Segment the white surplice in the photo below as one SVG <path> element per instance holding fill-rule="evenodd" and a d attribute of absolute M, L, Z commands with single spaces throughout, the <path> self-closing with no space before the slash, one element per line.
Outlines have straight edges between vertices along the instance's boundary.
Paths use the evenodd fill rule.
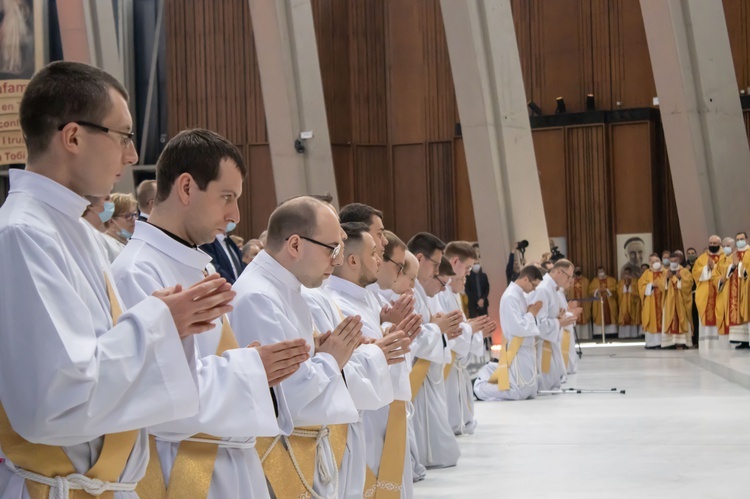
<path fill-rule="evenodd" d="M 545 340 L 550 343 L 552 352 L 549 373 L 542 373 L 542 363 L 543 341 L 537 341 L 538 367 L 538 390 L 555 390 L 561 387 L 562 378 L 566 375 L 566 368 L 562 356 L 561 346 L 562 332 L 558 318 L 561 307 L 557 294 L 557 285 L 547 273 L 541 283 L 536 289 L 533 298 L 529 298 L 529 303 L 541 300 L 543 305 L 536 318 L 540 335 L 540 340 Z"/>
<path fill-rule="evenodd" d="M 577 371 L 578 357 L 576 351 L 574 326 L 569 326 L 565 329 L 569 330 L 570 340 L 568 355 L 567 374 L 575 374 Z M 566 292 L 562 288 L 557 289 L 557 293 L 559 308 L 566 310 L 566 317 L 573 317 L 573 313 L 567 311 L 568 303 Z M 562 347 L 561 352 L 562 354 Z"/>
<path fill-rule="evenodd" d="M 237 293 L 234 303 L 234 309 L 229 315 L 231 323 L 235 325 L 235 334 L 240 344 L 249 344 L 257 340 L 262 344 L 269 344 L 303 337 L 314 350 L 314 326 L 310 308 L 301 293 L 301 283 L 294 275 L 265 251 L 261 251 L 242 273 L 233 288 Z M 298 371 L 280 384 L 290 410 L 294 427 L 357 423 L 359 414 L 345 383 L 337 362 L 329 353 L 311 351 L 311 359 L 302 363 Z M 336 461 L 328 438 L 324 437 L 318 442 L 317 459 L 313 488 L 320 496 L 331 497 L 336 493 Z M 321 466 L 332 479 L 324 481 L 321 475 Z"/>
<path fill-rule="evenodd" d="M 490 376 L 494 373 L 498 366 L 497 362 L 490 362 L 478 372 L 474 384 L 474 391 L 480 400 L 521 400 L 535 398 L 537 394 L 537 352 L 535 344 L 539 335 L 539 329 L 534 315 L 527 311 L 528 307 L 526 298 L 523 291 L 515 282 L 511 282 L 503 294 L 500 301 L 500 324 L 506 345 L 510 345 L 513 339 L 517 337 L 523 338 L 523 342 L 509 368 L 510 390 L 499 390 L 497 384 L 488 383 Z"/>
<path fill-rule="evenodd" d="M 220 356 L 215 355 L 221 336 L 222 322 L 218 318 L 212 330 L 182 341 L 188 356 L 196 358 L 195 362 L 200 398 L 200 411 L 196 416 L 160 425 L 149 429 L 157 438 L 157 449 L 167 485 L 181 440 L 199 433 L 205 433 L 223 438 L 216 457 L 214 471 L 208 497 L 215 499 L 231 497 L 254 498 L 268 498 L 268 490 L 260 460 L 254 446 L 256 437 L 273 437 L 282 432 L 288 435 L 292 429 L 291 416 L 281 393 L 276 394 L 279 417 L 278 422 L 264 367 L 257 350 L 250 348 L 239 348 L 227 351 Z M 126 305 L 132 306 L 145 299 L 157 290 L 179 284 L 186 289 L 203 279 L 203 271 L 212 258 L 199 249 L 186 246 L 149 223 L 138 221 L 132 238 L 113 265 L 113 272 L 118 289 Z"/>
<path fill-rule="evenodd" d="M 405 386 L 401 395 L 396 393 L 396 400 L 406 400 L 408 417 L 407 422 L 407 433 L 409 457 L 411 464 L 411 476 L 413 482 L 418 482 L 425 479 L 426 475 L 426 467 L 420 462 L 413 422 L 414 411 L 411 401 L 411 389 L 408 376 L 410 373 L 414 358 L 414 354 L 415 344 L 413 339 L 410 347 L 411 351 L 407 355 L 404 369 L 406 374 L 406 384 L 394 382 L 394 388 L 398 385 Z M 392 306 L 400 296 L 391 290 L 379 288 L 379 284 L 375 283 L 368 286 L 367 288 L 378 301 L 381 309 L 386 306 Z M 383 331 L 393 324 L 385 322 L 380 324 Z M 386 418 L 383 418 L 381 426 L 385 432 Z M 380 315 L 378 310 L 377 317 L 379 321 Z M 403 396 L 406 398 L 399 398 Z"/>
<path fill-rule="evenodd" d="M 359 420 L 355 423 L 350 424 L 347 439 L 347 447 L 340 470 L 339 498 L 353 499 L 362 497 L 366 478 L 366 467 L 367 439 L 365 427 L 364 414 L 386 407 L 393 401 L 393 389 L 386 359 L 381 349 L 375 345 L 361 345 L 356 349 L 344 368 L 344 376 L 352 399 L 359 412 Z M 342 312 L 323 287 L 311 289 L 303 287 L 302 293 L 310 308 L 316 328 L 321 332 L 332 331 L 338 326 L 345 316 L 360 315 Z"/>
<path fill-rule="evenodd" d="M 461 336 L 449 341 L 449 345 L 456 358 L 445 382 L 445 389 L 449 423 L 456 435 L 474 433 L 477 425 L 474 415 L 474 398 L 471 377 L 467 369 L 471 356 L 477 357 L 482 355 L 484 346 L 482 331 L 474 333 L 460 305 L 460 296 L 447 287 L 436 296 L 436 302 L 446 314 L 458 310 L 462 312 L 463 320 L 461 324 Z"/>
<path fill-rule="evenodd" d="M 414 412 L 413 423 L 420 462 L 427 468 L 442 468 L 456 465 L 461 453 L 453 431 L 448 421 L 447 407 L 445 397 L 444 366 L 451 361 L 450 348 L 445 337 L 436 324 L 430 322 L 432 315 L 440 311 L 430 309 L 429 300 L 422 285 L 417 280 L 415 288 L 415 311 L 422 316 L 424 323 L 421 331 L 413 342 L 412 351 L 415 357 L 431 361 L 429 369 L 421 388 L 414 399 Z"/>
<path fill-rule="evenodd" d="M 363 323 L 363 335 L 376 340 L 383 337 L 380 320 L 380 311 L 382 307 L 376 296 L 369 290 L 350 282 L 332 275 L 325 283 L 325 290 L 345 316 L 359 315 Z M 363 416 L 364 429 L 367 441 L 366 454 L 366 464 L 378 477 L 390 408 L 387 404 L 377 409 L 364 411 Z M 393 393 L 393 400 L 409 401 L 411 397 L 409 378 L 409 361 L 389 366 L 389 378 Z M 409 448 L 407 444 L 406 451 L 401 496 L 403 498 L 412 497 L 412 468 L 409 464 Z"/>
<path fill-rule="evenodd" d="M 78 473 L 88 472 L 100 454 L 104 434 L 139 429 L 196 414 L 199 406 L 197 387 L 169 310 L 161 300 L 151 297 L 125 312 L 113 327 L 105 276 L 113 283 L 109 262 L 91 230 L 81 216 L 89 202 L 51 179 L 28 171 L 10 170 L 11 191 L 0 211 L 0 370 L 0 399 L 16 432 L 31 442 L 62 446 Z M 142 430 L 120 479 L 124 483 L 135 483 L 143 477 L 148 459 L 147 432 Z M 7 462 L 0 466 L 0 498 L 19 499 L 28 497 L 23 480 L 12 473 Z M 135 492 L 116 492 L 116 498 L 136 498 Z"/>

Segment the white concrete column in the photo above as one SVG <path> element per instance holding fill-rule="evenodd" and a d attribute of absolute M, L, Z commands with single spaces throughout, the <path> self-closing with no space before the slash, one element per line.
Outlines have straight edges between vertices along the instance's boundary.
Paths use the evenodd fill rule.
<path fill-rule="evenodd" d="M 275 183 L 276 197 L 279 202 L 297 195 L 329 193 L 334 196 L 334 204 L 338 206 L 338 201 L 323 90 L 311 4 L 310 0 L 249 0 L 260 73 Z M 303 141 L 304 153 L 295 151 L 295 142 L 304 131 L 313 131 L 313 138 Z"/>
<path fill-rule="evenodd" d="M 684 246 L 704 247 L 710 234 L 715 233 L 725 236 L 734 236 L 736 231 L 750 229 L 747 215 L 750 211 L 750 150 L 745 130 L 725 18 L 721 3 L 702 0 L 640 0 L 664 129 Z"/>
<path fill-rule="evenodd" d="M 469 177 L 483 266 L 488 273 L 491 285 L 490 314 L 497 318 L 499 299 L 505 287 L 505 267 L 513 243 L 521 239 L 529 240 L 527 258 L 532 259 L 549 250 L 548 237 L 519 56 L 511 8 L 509 0 L 441 0 L 441 4 L 467 160 Z"/>

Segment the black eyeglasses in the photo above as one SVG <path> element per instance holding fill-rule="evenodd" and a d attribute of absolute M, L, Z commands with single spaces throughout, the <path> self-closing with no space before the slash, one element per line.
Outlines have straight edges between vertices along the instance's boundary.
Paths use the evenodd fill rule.
<path fill-rule="evenodd" d="M 121 142 L 124 147 L 128 147 L 132 142 L 135 134 L 132 132 L 126 132 L 109 128 L 104 126 L 84 121 L 72 121 L 72 122 L 81 126 L 91 128 L 100 131 L 104 133 L 113 133 L 121 136 Z M 58 130 L 60 131 L 71 122 L 59 125 Z"/>
<path fill-rule="evenodd" d="M 437 276 L 433 276 L 441 283 L 441 285 L 445 287 L 447 284 L 447 282 L 443 282 L 443 281 L 440 277 L 436 275 Z"/>
<path fill-rule="evenodd" d="M 399 275 L 404 272 L 405 265 L 394 261 L 388 257 L 384 256 L 383 259 L 388 262 L 393 263 L 398 269 L 397 275 Z"/>
<path fill-rule="evenodd" d="M 335 260 L 341 252 L 342 246 L 340 243 L 335 246 L 330 245 L 302 235 L 297 235 L 302 239 L 325 248 L 329 249 L 331 252 L 330 259 Z M 291 236 L 286 238 L 287 242 Z"/>

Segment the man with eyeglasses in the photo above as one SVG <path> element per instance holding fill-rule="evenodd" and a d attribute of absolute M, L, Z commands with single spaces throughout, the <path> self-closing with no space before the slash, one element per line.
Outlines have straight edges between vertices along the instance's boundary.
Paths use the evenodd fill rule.
<path fill-rule="evenodd" d="M 62 61 L 49 64 L 30 80 L 20 104 L 20 121 L 28 151 L 27 169 L 10 171 L 11 191 L 0 211 L 0 375 L 0 459 L 0 495 L 7 499 L 27 497 L 61 497 L 67 491 L 117 491 L 117 497 L 133 497 L 136 484 L 144 476 L 150 448 L 145 427 L 196 415 L 200 407 L 194 366 L 186 357 L 180 340 L 211 329 L 211 322 L 228 311 L 234 294 L 219 276 L 205 278 L 187 291 L 177 287 L 161 290 L 126 311 L 115 288 L 109 262 L 81 216 L 90 202 L 85 196 L 107 196 L 127 165 L 137 163 L 138 156 L 133 145 L 127 92 L 115 78 L 100 69 L 74 62 Z"/>
<path fill-rule="evenodd" d="M 600 300 L 592 303 L 592 313 L 594 325 L 594 336 L 604 327 L 605 334 L 618 334 L 618 328 L 617 280 L 613 277 L 609 276 L 603 266 L 597 267 L 597 275 L 591 279 L 589 287 L 589 295 Z"/>
<path fill-rule="evenodd" d="M 538 317 L 543 306 L 543 302 L 538 300 L 528 305 L 527 298 L 543 280 L 541 270 L 532 264 L 521 269 L 518 277 L 508 285 L 500 301 L 500 323 L 503 333 L 504 344 L 501 349 L 493 350 L 493 356 L 499 357 L 497 361 L 490 362 L 480 370 L 474 383 L 474 392 L 480 400 L 490 401 L 534 399 L 537 395 L 537 380 L 538 374 L 536 342 L 539 335 Z"/>
<path fill-rule="evenodd" d="M 539 370 L 538 383 L 538 390 L 555 390 L 560 388 L 562 380 L 566 375 L 567 369 L 562 350 L 563 330 L 572 327 L 576 321 L 576 316 L 568 311 L 566 307 L 562 306 L 558 290 L 565 290 L 573 280 L 574 265 L 569 261 L 562 258 L 556 262 L 549 273 L 544 276 L 541 283 L 537 286 L 534 300 L 542 301 L 543 305 L 536 319 L 539 331 L 539 340 L 537 344 L 538 366 Z M 566 348 L 571 348 L 569 343 Z"/>
<path fill-rule="evenodd" d="M 317 288 L 333 273 L 333 268 L 342 264 L 342 231 L 337 217 L 327 205 L 311 197 L 301 196 L 283 203 L 272 214 L 269 220 L 266 246 L 243 272 L 233 287 L 238 294 L 229 321 L 242 326 L 235 333 L 240 344 L 249 344 L 255 341 L 265 344 L 289 339 L 304 338 L 311 347 L 311 359 L 304 362 L 296 373 L 281 383 L 291 414 L 294 430 L 290 436 L 279 439 L 259 439 L 256 448 L 264 458 L 263 465 L 273 496 L 282 498 L 316 494 L 323 497 L 331 497 L 339 493 L 339 469 L 345 450 L 349 423 L 357 422 L 359 418 L 357 408 L 347 388 L 342 371 L 362 339 L 360 318 L 356 316 L 345 318 L 334 331 L 319 331 L 315 329 L 311 311 L 302 293 L 302 287 Z M 297 467 L 294 462 L 315 464 L 310 467 Z"/>
<path fill-rule="evenodd" d="M 411 373 L 412 397 L 415 412 L 412 419 L 417 447 L 417 452 L 420 463 L 428 469 L 455 466 L 461 453 L 448 420 L 443 375 L 444 365 L 450 362 L 451 358 L 448 341 L 460 335 L 461 312 L 457 311 L 449 314 L 433 313 L 429 306 L 428 298 L 438 293 L 443 287 L 437 279 L 440 265 L 446 244 L 432 234 L 422 232 L 415 235 L 407 244 L 408 249 L 415 255 L 419 263 L 419 269 L 415 285 L 416 311 L 422 315 L 424 323 L 420 332 L 412 343 L 412 352 L 415 358 Z"/>

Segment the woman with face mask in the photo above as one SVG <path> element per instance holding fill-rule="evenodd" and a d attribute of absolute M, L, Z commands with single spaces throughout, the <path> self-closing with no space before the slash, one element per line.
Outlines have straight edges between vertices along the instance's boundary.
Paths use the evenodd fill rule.
<path fill-rule="evenodd" d="M 135 222 L 137 218 L 137 203 L 135 197 L 131 194 L 115 193 L 111 195 L 111 200 L 114 205 L 114 211 L 110 221 L 105 224 L 107 228 L 106 234 L 115 239 L 124 246 L 129 240 L 132 235 L 135 228 Z"/>
<path fill-rule="evenodd" d="M 109 194 L 105 197 L 97 196 L 86 196 L 90 203 L 84 212 L 83 217 L 91 228 L 95 235 L 97 240 L 101 242 L 104 248 L 110 263 L 118 256 L 123 247 L 119 241 L 107 235 L 107 224 L 111 219 L 115 209 L 114 204 L 111 200 Z"/>

